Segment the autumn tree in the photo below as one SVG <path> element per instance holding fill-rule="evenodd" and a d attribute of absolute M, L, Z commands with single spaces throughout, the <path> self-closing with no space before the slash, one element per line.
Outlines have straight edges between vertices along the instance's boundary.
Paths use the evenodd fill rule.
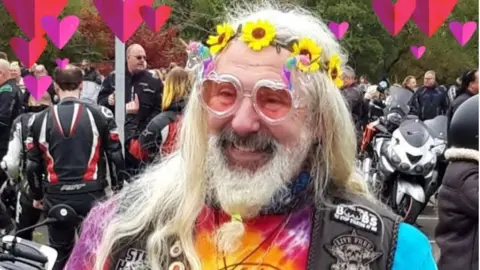
<path fill-rule="evenodd" d="M 137 43 L 143 46 L 147 55 L 147 60 L 149 68 L 154 68 L 167 67 L 172 61 L 182 65 L 186 63 L 186 55 L 185 48 L 178 38 L 179 30 L 175 27 L 162 28 L 158 33 L 153 32 L 143 23 L 135 33 L 126 43 L 126 47 L 132 44 Z M 86 5 L 82 10 L 80 14 L 81 22 L 79 30 L 82 35 L 89 43 L 92 47 L 89 59 L 94 62 L 98 62 L 100 71 L 108 71 L 109 67 L 113 68 L 115 57 L 115 40 L 112 32 L 105 23 L 102 18 L 92 6 Z"/>

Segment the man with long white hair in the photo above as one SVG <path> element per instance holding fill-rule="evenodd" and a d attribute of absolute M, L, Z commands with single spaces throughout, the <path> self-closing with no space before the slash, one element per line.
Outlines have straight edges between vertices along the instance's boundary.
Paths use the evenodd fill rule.
<path fill-rule="evenodd" d="M 218 33 L 208 38 L 209 48 L 194 42 L 188 49 L 201 60 L 202 69 L 193 68 L 197 79 L 184 116 L 178 151 L 162 163 L 149 168 L 137 181 L 94 209 L 85 220 L 81 236 L 66 269 L 154 269 L 189 269 L 193 270 L 234 269 L 436 269 L 427 238 L 415 228 L 405 224 L 369 194 L 363 181 L 353 173 L 356 148 L 354 129 L 348 109 L 335 83 L 345 56 L 326 25 L 303 10 L 282 11 L 271 7 L 256 7 L 245 10 L 238 10 L 216 29 Z"/>

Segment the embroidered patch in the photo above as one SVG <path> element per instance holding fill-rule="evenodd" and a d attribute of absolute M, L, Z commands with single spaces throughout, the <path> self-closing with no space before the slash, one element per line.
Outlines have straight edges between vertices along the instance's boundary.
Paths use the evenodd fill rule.
<path fill-rule="evenodd" d="M 110 118 L 114 118 L 114 116 L 112 112 L 112 111 L 107 108 L 103 106 L 101 106 L 101 111 L 105 117 Z"/>
<path fill-rule="evenodd" d="M 125 258 L 121 259 L 120 259 L 116 265 L 115 270 L 149 270 L 152 269 L 148 266 L 147 261 L 147 255 L 145 251 L 137 249 L 131 248 L 127 251 Z"/>
<path fill-rule="evenodd" d="M 336 209 L 332 214 L 332 219 L 355 227 L 363 230 L 377 234 L 379 230 L 378 225 L 380 217 L 374 212 L 361 206 L 355 205 L 344 205 L 338 205 Z"/>
<path fill-rule="evenodd" d="M 333 239 L 332 245 L 325 245 L 326 250 L 336 259 L 336 262 L 330 266 L 330 270 L 346 270 L 353 269 L 370 270 L 372 269 L 371 264 L 382 256 L 382 252 L 375 251 L 376 248 L 370 240 L 357 234 L 357 233 L 354 229 L 351 234 L 341 235 Z"/>
<path fill-rule="evenodd" d="M 155 93 L 155 91 L 153 89 L 145 88 L 141 91 L 149 93 Z"/>

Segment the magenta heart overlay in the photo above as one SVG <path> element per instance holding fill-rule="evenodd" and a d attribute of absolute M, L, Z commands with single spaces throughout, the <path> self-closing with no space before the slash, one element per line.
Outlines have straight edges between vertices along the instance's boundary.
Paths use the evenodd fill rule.
<path fill-rule="evenodd" d="M 30 93 L 37 101 L 41 99 L 46 92 L 48 88 L 51 84 L 53 79 L 49 76 L 42 76 L 37 79 L 36 77 L 29 75 L 23 78 L 25 86 Z"/>
<path fill-rule="evenodd" d="M 164 5 L 159 7 L 155 10 L 150 6 L 142 6 L 140 9 L 140 13 L 143 19 L 149 28 L 154 32 L 158 32 L 165 23 L 166 21 L 169 17 L 171 13 L 171 8 L 168 6 Z"/>
<path fill-rule="evenodd" d="M 381 23 L 382 23 L 389 33 L 395 36 L 399 33 L 410 18 L 414 13 L 416 6 L 416 0 L 397 0 L 395 4 L 392 3 L 392 0 L 372 0 L 372 7 L 374 11 Z"/>
<path fill-rule="evenodd" d="M 141 6 L 153 6 L 153 0 L 94 0 L 94 3 L 99 13 L 107 25 L 112 31 L 117 38 L 123 42 L 126 42 L 135 32 L 143 21 L 139 10 Z"/>
<path fill-rule="evenodd" d="M 69 63 L 69 59 L 67 58 L 63 59 L 63 60 L 59 58 L 57 58 L 56 61 L 58 68 L 62 69 L 66 69 L 65 68 Z"/>
<path fill-rule="evenodd" d="M 461 46 L 465 46 L 472 37 L 475 32 L 477 28 L 477 23 L 473 21 L 470 21 L 464 24 L 462 24 L 458 21 L 454 21 L 449 24 L 449 27 L 453 35 L 457 41 Z"/>
<path fill-rule="evenodd" d="M 328 25 L 331 31 L 337 39 L 341 39 L 349 28 L 349 23 L 347 22 L 343 22 L 339 24 L 335 22 L 330 22 Z"/>
<path fill-rule="evenodd" d="M 415 58 L 420 59 L 422 57 L 426 50 L 426 47 L 424 46 L 416 47 L 418 46 L 412 46 L 410 47 L 412 54 L 413 54 Z"/>
<path fill-rule="evenodd" d="M 57 48 L 62 49 L 68 42 L 72 37 L 77 29 L 80 22 L 79 18 L 73 15 L 72 16 L 68 16 L 59 21 L 55 17 L 51 16 L 46 16 L 42 18 L 41 23 L 46 33 L 53 43 Z"/>

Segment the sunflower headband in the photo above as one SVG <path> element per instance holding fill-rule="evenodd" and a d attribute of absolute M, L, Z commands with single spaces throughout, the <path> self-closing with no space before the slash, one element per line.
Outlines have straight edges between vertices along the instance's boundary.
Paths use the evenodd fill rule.
<path fill-rule="evenodd" d="M 195 57 L 203 59 L 203 76 L 209 73 L 214 67 L 212 56 L 220 53 L 230 41 L 237 37 L 248 45 L 253 51 L 258 51 L 270 46 L 275 46 L 279 53 L 281 48 L 291 51 L 291 55 L 286 61 L 283 68 L 282 77 L 284 81 L 288 86 L 290 90 L 292 86 L 291 81 L 291 73 L 295 68 L 305 73 L 311 73 L 319 70 L 324 71 L 337 87 L 341 87 L 344 84 L 340 77 L 342 73 L 341 68 L 341 60 L 339 56 L 335 54 L 326 62 L 321 61 L 322 48 L 316 44 L 313 40 L 307 37 L 298 40 L 293 38 L 287 45 L 276 40 L 276 31 L 274 26 L 267 21 L 261 20 L 254 22 L 248 22 L 238 27 L 237 32 L 230 24 L 224 23 L 216 26 L 217 35 L 210 35 L 206 43 L 211 46 L 209 48 L 197 42 L 191 43 L 187 49 L 190 57 Z"/>

